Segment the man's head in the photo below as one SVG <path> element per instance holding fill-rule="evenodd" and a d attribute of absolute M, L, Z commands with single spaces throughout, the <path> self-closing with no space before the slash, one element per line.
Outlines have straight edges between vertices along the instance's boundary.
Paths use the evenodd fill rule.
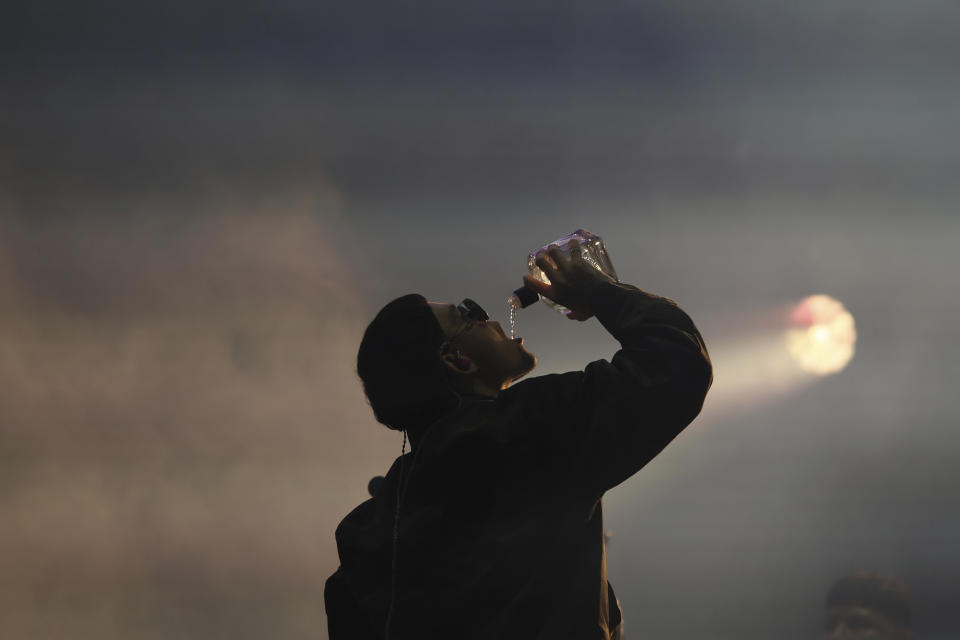
<path fill-rule="evenodd" d="M 536 364 L 536 358 L 523 347 L 522 339 L 509 340 L 498 322 L 489 320 L 487 314 L 472 300 L 467 299 L 458 305 L 447 303 L 427 303 L 446 337 L 440 356 L 447 375 L 459 391 L 492 396 L 532 370 Z"/>
<path fill-rule="evenodd" d="M 903 640 L 911 637 L 911 624 L 909 596 L 905 585 L 895 578 L 875 573 L 858 573 L 839 579 L 831 588 L 827 596 L 825 615 L 825 637 L 830 640 Z"/>
<path fill-rule="evenodd" d="M 428 425 L 458 404 L 457 392 L 492 396 L 534 368 L 536 358 L 522 347 L 522 341 L 508 339 L 498 323 L 486 319 L 486 313 L 470 300 L 460 304 L 429 302 L 420 294 L 408 294 L 387 304 L 367 327 L 358 353 L 357 370 L 377 420 L 393 429 L 413 429 Z"/>

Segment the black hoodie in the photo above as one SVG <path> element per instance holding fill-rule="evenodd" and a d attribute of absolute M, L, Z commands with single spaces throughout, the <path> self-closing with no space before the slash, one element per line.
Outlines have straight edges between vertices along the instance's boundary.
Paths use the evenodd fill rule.
<path fill-rule="evenodd" d="M 440 639 L 609 640 L 620 625 L 620 611 L 606 578 L 601 495 L 624 481 L 657 455 L 698 414 L 712 380 L 712 367 L 700 334 L 688 316 L 671 301 L 623 284 L 603 283 L 591 293 L 591 305 L 599 321 L 623 346 L 610 361 L 596 360 L 580 371 L 534 377 L 513 385 L 494 399 L 464 397 L 462 404 L 422 433 L 413 452 L 395 460 L 376 496 L 354 509 L 339 525 L 336 535 L 341 566 L 326 584 L 325 595 L 330 640 L 383 640 L 394 580 L 396 585 L 389 634 L 391 640 Z M 403 488 L 395 569 L 393 565 L 393 533 L 402 466 Z"/>

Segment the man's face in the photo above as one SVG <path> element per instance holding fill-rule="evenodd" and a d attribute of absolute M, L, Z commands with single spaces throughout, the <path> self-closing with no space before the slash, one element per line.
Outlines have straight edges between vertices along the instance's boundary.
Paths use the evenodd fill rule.
<path fill-rule="evenodd" d="M 826 611 L 825 624 L 825 640 L 899 640 L 910 637 L 910 633 L 896 625 L 890 618 L 871 608 L 859 606 L 845 606 L 841 607 L 828 607 Z"/>
<path fill-rule="evenodd" d="M 480 322 L 466 320 L 456 304 L 430 302 L 429 305 L 448 339 L 453 337 L 452 344 L 459 348 L 462 355 L 476 363 L 478 369 L 475 375 L 489 385 L 499 388 L 505 388 L 511 383 L 531 371 L 536 365 L 536 357 L 525 349 L 520 338 L 513 340 L 509 339 L 498 322 L 491 320 Z"/>

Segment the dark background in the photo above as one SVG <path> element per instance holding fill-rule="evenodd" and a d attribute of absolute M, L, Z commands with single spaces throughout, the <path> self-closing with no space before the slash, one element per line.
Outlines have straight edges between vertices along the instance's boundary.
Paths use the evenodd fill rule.
<path fill-rule="evenodd" d="M 607 496 L 608 564 L 631 638 L 815 638 L 819 633 L 823 598 L 834 578 L 859 569 L 899 575 L 911 589 L 918 638 L 953 638 L 960 571 L 956 407 L 958 224 L 960 6 L 952 2 L 493 2 L 10 3 L 0 13 L 0 636 L 24 638 L 324 638 L 323 581 L 337 566 L 332 530 L 400 451 L 400 437 L 375 424 L 352 368 L 365 322 L 389 299 L 412 290 L 446 302 L 472 296 L 505 323 L 505 296 L 521 282 L 527 252 L 582 226 L 604 237 L 621 279 L 677 300 L 697 321 L 715 358 L 716 381 L 702 416 L 649 467 Z M 845 371 L 822 379 L 764 376 L 783 307 L 816 292 L 838 297 L 857 319 L 857 354 Z M 581 326 L 538 306 L 521 312 L 520 330 L 544 373 L 575 369 L 616 349 L 596 320 Z"/>

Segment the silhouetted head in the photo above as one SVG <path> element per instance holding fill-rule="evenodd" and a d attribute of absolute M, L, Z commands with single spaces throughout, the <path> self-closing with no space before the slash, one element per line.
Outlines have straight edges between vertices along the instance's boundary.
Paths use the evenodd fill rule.
<path fill-rule="evenodd" d="M 825 614 L 825 637 L 830 640 L 901 640 L 912 637 L 911 618 L 908 592 L 906 586 L 894 577 L 865 572 L 843 577 L 833 584 L 827 595 Z"/>
<path fill-rule="evenodd" d="M 388 303 L 367 327 L 358 352 L 357 371 L 377 420 L 393 429 L 416 429 L 427 426 L 458 405 L 458 393 L 494 397 L 502 389 L 534 368 L 536 358 L 522 347 L 522 340 L 509 340 L 497 322 L 491 321 L 480 307 L 468 299 L 461 305 L 429 302 L 420 294 L 407 294 Z"/>

